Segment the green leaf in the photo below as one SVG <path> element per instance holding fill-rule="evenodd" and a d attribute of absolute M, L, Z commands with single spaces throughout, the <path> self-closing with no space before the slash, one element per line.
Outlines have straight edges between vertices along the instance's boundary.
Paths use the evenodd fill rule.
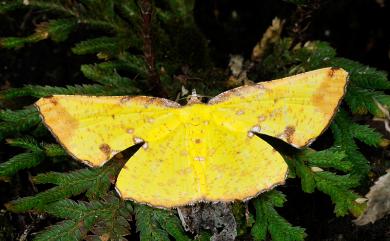
<path fill-rule="evenodd" d="M 118 53 L 119 51 L 119 43 L 117 38 L 109 37 L 98 37 L 100 38 L 89 39 L 76 44 L 72 49 L 72 52 L 79 55 L 92 54 L 93 54 L 101 52 L 106 52 L 114 55 Z"/>
<path fill-rule="evenodd" d="M 154 218 L 154 210 L 151 208 L 146 206 L 140 205 L 136 205 L 135 208 L 135 213 L 137 228 L 137 232 L 141 233 L 140 234 L 140 240 L 143 241 L 155 240 L 158 241 L 168 241 L 170 240 L 167 232 L 162 229 L 161 228 Z"/>
<path fill-rule="evenodd" d="M 64 148 L 61 146 L 57 144 L 44 144 L 43 147 L 45 151 L 45 154 L 50 157 L 66 156 L 68 155 Z"/>
<path fill-rule="evenodd" d="M 251 230 L 251 234 L 255 241 L 261 240 L 265 240 L 267 235 L 268 225 L 268 220 L 265 213 L 265 208 L 263 202 L 260 201 L 260 199 L 253 200 L 256 211 L 255 222 Z"/>
<path fill-rule="evenodd" d="M 354 61 L 348 59 L 342 58 L 335 58 L 331 60 L 332 66 L 344 68 L 349 73 L 351 82 L 355 85 L 362 88 L 367 89 L 372 89 L 383 90 L 390 89 L 390 83 L 387 78 L 387 74 L 383 71 L 380 71 L 374 68 L 366 66 Z"/>
<path fill-rule="evenodd" d="M 41 98 L 39 97 L 44 97 L 59 94 L 69 94 L 92 95 L 100 96 L 105 95 L 122 95 L 131 94 L 128 89 L 113 88 L 110 86 L 105 86 L 94 84 L 92 85 L 79 85 L 62 87 L 44 86 L 31 85 L 27 85 L 21 88 L 12 88 L 2 92 L 2 97 L 6 99 L 12 99 L 16 97 L 27 96 L 31 96 Z M 1 132 L 1 125 L 0 127 L 0 134 Z"/>
<path fill-rule="evenodd" d="M 309 166 L 311 166 L 323 168 L 334 168 L 341 171 L 347 172 L 351 171 L 351 170 L 353 166 L 351 162 L 347 160 L 346 159 L 347 155 L 344 151 L 338 148 L 333 147 L 325 150 L 319 151 L 312 151 L 306 150 L 299 154 L 302 156 L 300 158 L 307 162 Z"/>
<path fill-rule="evenodd" d="M 69 241 L 82 240 L 82 237 L 86 234 L 81 232 L 80 228 L 84 226 L 82 221 L 78 222 L 71 220 L 65 220 L 65 221 L 58 223 L 55 225 L 50 226 L 44 231 L 38 234 L 34 239 L 34 241 L 59 241 L 57 240 L 65 241 Z"/>
<path fill-rule="evenodd" d="M 139 13 L 139 7 L 137 6 L 137 2 L 134 0 L 129 0 L 131 1 L 127 1 L 123 2 L 124 1 L 119 1 L 118 4 L 115 5 L 125 18 L 129 21 L 130 21 L 131 25 L 135 25 L 139 23 L 141 21 Z"/>
<path fill-rule="evenodd" d="M 351 163 L 353 167 L 351 171 L 351 174 L 359 176 L 361 178 L 365 178 L 367 175 L 369 170 L 369 166 L 368 162 L 364 156 L 358 151 L 358 148 L 355 142 L 354 137 L 351 129 L 354 123 L 350 119 L 345 111 L 340 110 L 337 114 L 331 127 L 333 134 L 335 140 L 334 145 L 344 152 L 347 156 L 347 160 Z"/>
<path fill-rule="evenodd" d="M 296 175 L 300 177 L 301 181 L 301 186 L 303 191 L 307 193 L 311 193 L 314 192 L 315 188 L 315 181 L 312 172 L 308 166 L 304 165 L 304 161 L 295 161 L 295 171 Z M 301 158 L 306 159 L 303 155 Z"/>
<path fill-rule="evenodd" d="M 178 218 L 175 215 L 168 211 L 163 210 L 153 209 L 147 206 L 140 205 L 136 205 L 135 209 L 137 224 L 137 231 L 140 232 L 140 237 L 141 241 L 146 240 L 160 240 L 169 241 L 169 235 L 177 240 L 184 241 L 189 241 L 190 239 L 186 236 Z"/>
<path fill-rule="evenodd" d="M 12 139 L 8 139 L 7 142 L 10 146 L 18 147 L 26 149 L 31 151 L 36 152 L 42 151 L 42 149 L 38 142 L 33 138 L 29 136 L 25 136 L 27 137 Z"/>
<path fill-rule="evenodd" d="M 355 114 L 365 114 L 370 113 L 375 116 L 380 117 L 384 117 L 384 113 L 380 110 L 376 102 L 377 102 L 385 106 L 390 106 L 390 96 L 384 94 L 383 92 L 366 89 L 361 88 L 356 86 L 350 85 L 346 94 L 345 99 L 352 112 Z"/>
<path fill-rule="evenodd" d="M 37 9 L 44 10 L 53 13 L 57 13 L 62 15 L 69 16 L 77 17 L 78 15 L 78 13 L 69 7 L 66 7 L 65 5 L 58 1 L 54 1 L 40 0 L 42 1 L 36 0 L 31 0 L 27 2 L 29 3 L 24 5 Z"/>
<path fill-rule="evenodd" d="M 29 42 L 26 38 L 12 37 L 7 37 L 5 38 L 0 38 L 0 47 L 3 48 L 10 48 L 8 49 L 15 48 L 19 48 L 24 46 L 25 44 Z"/>
<path fill-rule="evenodd" d="M 96 199 L 101 197 L 106 194 L 111 184 L 110 177 L 117 175 L 117 174 L 122 166 L 118 163 L 114 161 L 100 168 L 92 169 L 83 169 L 67 173 L 58 173 L 52 172 L 45 174 L 40 174 L 33 179 L 35 183 L 39 184 L 46 183 L 50 183 L 58 185 L 45 191 L 32 196 L 20 198 L 12 201 L 6 205 L 8 209 L 14 212 L 22 212 L 33 209 L 42 209 L 46 204 L 70 197 L 78 195 L 85 192 L 89 199 Z"/>
<path fill-rule="evenodd" d="M 128 78 L 120 76 L 116 71 L 108 72 L 101 69 L 96 65 L 82 65 L 81 70 L 86 77 L 102 84 L 108 86 L 120 88 L 129 92 L 127 93 L 133 93 L 137 91 L 139 90 L 135 87 L 134 88 L 135 83 L 134 81 Z"/>
<path fill-rule="evenodd" d="M 343 216 L 350 212 L 356 217 L 362 214 L 365 208 L 365 204 L 360 204 L 355 201 L 360 196 L 355 193 L 347 189 L 357 185 L 359 181 L 350 176 L 337 176 L 331 173 L 324 172 L 322 173 L 318 173 L 315 176 L 316 183 L 316 187 L 321 191 L 325 193 L 330 196 L 332 201 L 335 205 L 335 212 L 337 216 Z"/>
<path fill-rule="evenodd" d="M 22 153 L 14 156 L 7 161 L 2 163 L 0 163 L 0 177 L 8 177 L 13 175 L 17 172 L 21 170 L 26 169 L 37 166 L 39 164 L 44 160 L 44 156 L 43 152 L 30 152 L 28 153 Z"/>
<path fill-rule="evenodd" d="M 0 141 L 7 136 L 13 135 L 17 135 L 18 133 L 26 131 L 39 124 L 41 120 L 38 114 L 38 111 L 34 108 L 31 107 L 20 110 L 13 111 L 9 110 L 0 110 Z"/>
<path fill-rule="evenodd" d="M 310 162 L 306 160 L 319 158 L 320 161 L 322 158 L 337 157 L 342 159 L 343 155 L 339 153 L 335 154 L 331 154 L 335 148 L 330 148 L 317 154 L 313 151 L 305 151 L 295 156 L 293 159 L 294 165 L 304 171 L 296 171 L 297 175 L 302 178 L 306 179 L 310 178 L 311 184 L 312 185 L 310 191 L 314 191 L 314 188 L 330 196 L 331 200 L 335 205 L 335 212 L 337 216 L 341 216 L 345 215 L 349 212 L 356 216 L 360 214 L 364 209 L 364 204 L 359 204 L 355 201 L 359 196 L 349 189 L 358 186 L 361 178 L 360 175 L 355 174 L 337 175 L 335 173 L 324 171 L 315 172 L 306 167 L 305 162 Z M 336 163 L 330 166 L 339 166 L 339 164 L 335 164 L 341 160 L 334 159 Z M 332 162 L 332 160 L 327 160 L 325 163 L 329 166 L 328 162 Z M 303 190 L 305 190 L 304 183 L 302 183 Z"/>
<path fill-rule="evenodd" d="M 1 4 L 0 5 L 0 14 L 5 14 L 5 13 L 19 9 L 23 7 L 22 1 L 18 0 L 14 0 L 11 2 L 4 2 Z"/>
<path fill-rule="evenodd" d="M 50 20 L 47 25 L 46 28 L 49 35 L 52 40 L 56 42 L 61 42 L 66 40 L 71 32 L 72 31 L 74 30 L 77 25 L 77 21 L 74 19 L 57 19 L 55 20 Z"/>
<path fill-rule="evenodd" d="M 281 207 L 286 200 L 284 195 L 277 191 L 273 190 L 268 192 L 253 200 L 254 205 L 256 210 L 256 219 L 255 223 L 252 228 L 251 232 L 252 236 L 256 241 L 261 240 L 265 240 L 268 232 L 270 235 L 273 241 L 300 241 L 305 239 L 306 235 L 303 228 L 298 227 L 294 227 L 278 214 L 274 208 L 275 207 Z"/>
<path fill-rule="evenodd" d="M 124 202 L 110 193 L 103 200 L 87 202 L 77 202 L 67 199 L 52 203 L 45 206 L 40 210 L 60 218 L 69 219 L 52 226 L 51 226 L 36 237 L 36 240 L 44 240 L 44 238 L 51 240 L 73 240 L 76 236 L 80 241 L 82 237 L 86 235 L 88 231 L 97 236 L 105 237 L 111 240 L 122 240 L 124 236 L 129 234 L 130 226 L 128 222 L 131 215 L 130 209 L 126 206 Z"/>
<path fill-rule="evenodd" d="M 177 216 L 170 212 L 163 210 L 155 210 L 154 212 L 155 216 L 154 216 L 156 220 L 163 229 L 176 240 L 179 241 L 189 241 L 192 240 L 188 238 L 185 234 L 181 224 L 180 221 Z"/>
<path fill-rule="evenodd" d="M 366 125 L 361 125 L 354 123 L 350 125 L 350 132 L 353 137 L 361 141 L 366 144 L 374 147 L 378 147 L 382 140 L 382 135 L 374 129 Z"/>

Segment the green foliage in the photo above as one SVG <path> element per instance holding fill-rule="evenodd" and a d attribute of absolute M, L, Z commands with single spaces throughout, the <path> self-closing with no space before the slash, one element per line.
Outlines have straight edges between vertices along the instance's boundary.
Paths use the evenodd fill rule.
<path fill-rule="evenodd" d="M 131 205 L 121 200 L 110 193 L 100 201 L 83 202 L 83 201 L 76 202 L 72 200 L 68 199 L 61 200 L 47 205 L 41 210 L 55 216 L 66 220 L 55 225 L 51 226 L 37 235 L 34 239 L 34 241 L 57 240 L 80 240 L 85 237 L 91 239 L 100 240 L 99 237 L 104 238 L 107 240 L 124 240 L 122 237 L 130 233 L 130 226 L 129 221 L 131 217 L 132 209 Z M 93 234 L 88 234 L 89 231 Z"/>
<path fill-rule="evenodd" d="M 58 94 L 109 95 L 155 95 L 175 99 L 183 84 L 187 89 L 195 88 L 205 94 L 220 92 L 225 84 L 219 80 L 225 80 L 227 71 L 219 66 L 210 54 L 213 50 L 208 46 L 208 42 L 196 25 L 193 16 L 194 1 L 169 0 L 155 1 L 150 12 L 145 1 L 93 0 L 71 1 L 45 0 L 11 0 L 0 3 L 0 14 L 12 15 L 14 11 L 31 11 L 37 22 L 32 30 L 19 37 L 0 37 L 0 47 L 11 49 L 23 48 L 42 40 L 58 42 L 68 41 L 72 43 L 71 52 L 76 55 L 88 55 L 92 60 L 80 66 L 80 72 L 84 75 L 86 84 L 59 86 L 26 85 L 20 88 L 10 88 L 0 92 L 1 105 L 10 108 L 6 103 L 16 103 L 12 106 L 15 110 L 0 110 L 0 141 L 7 139 L 8 148 L 25 150 L 0 164 L 0 180 L 8 179 L 20 171 L 34 168 L 37 172 L 44 163 L 69 156 L 62 147 L 49 141 L 50 135 L 43 125 L 36 109 L 30 105 L 37 98 Z M 335 212 L 338 217 L 347 214 L 359 215 L 365 206 L 354 201 L 360 196 L 353 191 L 366 177 L 370 167 L 367 160 L 360 152 L 356 141 L 376 149 L 383 137 L 369 126 L 357 123 L 351 115 L 371 115 L 377 117 L 386 116 L 379 106 L 390 107 L 390 96 L 383 92 L 390 89 L 386 73 L 348 59 L 338 57 L 336 51 L 326 42 L 293 43 L 290 38 L 282 38 L 269 45 L 261 62 L 254 63 L 248 74 L 252 80 L 271 79 L 329 66 L 344 68 L 350 73 L 350 80 L 343 107 L 337 114 L 331 126 L 334 141 L 332 147 L 319 151 L 305 149 L 292 156 L 286 156 L 290 171 L 290 177 L 300 178 L 302 190 L 310 194 L 316 190 L 327 194 L 335 205 Z M 73 171 L 40 173 L 32 179 L 34 183 L 54 186 L 37 194 L 10 201 L 6 206 L 10 211 L 17 212 L 35 211 L 47 213 L 62 220 L 36 235 L 34 240 L 124 240 L 129 233 L 131 215 L 135 215 L 136 226 L 141 240 L 191 240 L 184 231 L 176 213 L 135 204 L 133 212 L 130 202 L 124 202 L 114 196 L 110 190 L 125 160 L 116 159 L 101 167 L 93 169 L 86 168 Z M 275 208 L 282 207 L 287 198 L 281 193 L 274 190 L 263 194 L 249 203 L 257 212 L 252 213 L 241 204 L 233 205 L 232 210 L 236 219 L 238 235 L 246 238 L 249 230 L 254 240 L 265 240 L 269 237 L 276 241 L 303 240 L 306 235 L 303 228 L 293 226 L 284 218 L 279 215 Z M 202 229 L 194 240 L 210 240 L 211 234 Z M 301 0 L 285 0 L 296 5 L 308 5 L 311 1 Z M 27 107 L 17 110 L 21 106 L 27 104 L 18 97 L 29 97 Z M 83 39 L 75 39 L 74 33 Z M 68 198 L 82 199 L 75 201 Z"/>
<path fill-rule="evenodd" d="M 177 216 L 172 213 L 168 211 L 156 209 L 147 206 L 139 205 L 135 205 L 135 212 L 137 223 L 137 230 L 140 234 L 140 240 L 143 241 L 153 240 L 160 241 L 169 241 L 171 235 L 175 240 L 184 241 L 188 241 L 190 240 L 184 233 L 183 229 L 179 220 Z"/>
<path fill-rule="evenodd" d="M 254 216 L 252 213 L 248 213 L 246 209 L 248 205 L 244 205 L 243 203 L 233 203 L 232 206 L 232 210 L 237 226 L 237 236 L 245 235 L 247 232 L 248 228 L 252 227 L 255 221 Z"/>
<path fill-rule="evenodd" d="M 40 174 L 33 179 L 34 183 L 39 184 L 55 184 L 56 186 L 34 196 L 25 197 L 14 200 L 7 204 L 7 208 L 15 212 L 22 212 L 33 209 L 40 210 L 45 210 L 45 205 L 86 192 L 86 196 L 90 199 L 97 199 L 105 195 L 109 190 L 111 183 L 111 178 L 117 175 L 121 167 L 117 162 L 113 162 L 100 168 L 92 169 L 87 168 L 67 173 L 50 172 L 45 174 Z"/>
<path fill-rule="evenodd" d="M 129 90 L 129 92 L 136 92 L 137 90 L 136 88 L 132 87 L 134 84 L 132 80 L 128 78 L 122 77 L 113 70 L 108 72 L 107 70 L 102 70 L 99 66 L 85 65 L 81 65 L 81 70 L 86 77 L 102 84 L 108 86 L 116 87 L 116 89 L 124 88 Z"/>
<path fill-rule="evenodd" d="M 83 41 L 75 45 L 72 49 L 73 53 L 80 55 L 88 54 L 92 54 L 102 52 L 110 53 L 114 56 L 118 51 L 119 53 L 118 39 L 110 37 L 100 37 L 98 38 L 91 39 L 84 41 Z"/>
<path fill-rule="evenodd" d="M 350 212 L 356 216 L 360 215 L 364 211 L 365 205 L 357 203 L 356 200 L 360 196 L 349 189 L 359 186 L 359 177 L 352 174 L 338 175 L 332 172 L 323 170 L 322 168 L 336 169 L 344 172 L 348 172 L 352 171 L 354 167 L 351 160 L 346 159 L 347 155 L 338 148 L 334 147 L 323 151 L 316 152 L 312 150 L 306 150 L 301 152 L 293 158 L 289 160 L 289 167 L 301 180 L 302 190 L 308 193 L 312 193 L 316 189 L 330 196 L 331 200 L 335 205 L 335 212 L 337 216 L 342 216 Z"/>
<path fill-rule="evenodd" d="M 61 42 L 66 40 L 73 29 L 76 27 L 77 23 L 74 19 L 57 19 L 55 20 L 50 20 L 45 27 L 47 31 L 48 34 L 53 41 L 57 42 Z"/>
<path fill-rule="evenodd" d="M 12 111 L 10 110 L 0 110 L 0 140 L 2 140 L 6 137 L 12 135 L 17 136 L 19 133 L 30 130 L 41 122 L 38 113 L 38 111 L 34 108 L 29 107 L 21 110 Z"/>
<path fill-rule="evenodd" d="M 291 226 L 285 219 L 278 214 L 274 207 L 282 207 L 286 200 L 285 196 L 281 193 L 277 191 L 273 190 L 266 193 L 257 198 L 253 201 L 256 211 L 256 220 L 251 230 L 251 233 L 254 240 L 266 240 L 267 233 L 269 233 L 273 241 L 299 241 L 303 240 L 306 236 L 303 228 Z"/>
<path fill-rule="evenodd" d="M 30 168 L 34 167 L 38 165 L 48 156 L 53 158 L 60 156 L 66 156 L 66 154 L 62 147 L 56 144 L 39 144 L 34 138 L 27 136 L 28 137 L 6 140 L 10 146 L 23 148 L 28 150 L 28 152 L 23 153 L 15 155 L 7 161 L 0 163 L 0 179 L 6 179 L 21 170 Z"/>
<path fill-rule="evenodd" d="M 56 94 L 70 94 L 93 95 L 107 95 L 108 92 L 111 95 L 120 95 L 124 93 L 124 91 L 118 89 L 114 89 L 110 87 L 101 86 L 101 85 L 94 84 L 92 85 L 80 85 L 61 87 L 43 86 L 31 85 L 27 85 L 23 87 L 19 88 L 11 88 L 4 91 L 2 95 L 4 99 L 12 99 L 17 97 L 28 96 L 41 97 L 50 96 Z"/>
<path fill-rule="evenodd" d="M 366 126 L 362 126 L 352 122 L 349 118 L 346 112 L 340 111 L 336 117 L 331 127 L 335 141 L 335 145 L 344 151 L 348 155 L 348 160 L 352 163 L 353 167 L 351 171 L 352 174 L 357 176 L 364 177 L 367 173 L 369 169 L 369 165 L 367 159 L 359 152 L 354 138 L 358 139 L 362 141 L 367 144 L 371 145 L 378 146 L 381 140 L 381 136 L 376 132 Z M 358 132 L 363 131 L 366 136 L 362 136 L 363 133 Z"/>
<path fill-rule="evenodd" d="M 43 160 L 43 156 L 41 152 L 31 152 L 29 153 L 22 153 L 14 156 L 7 161 L 0 164 L 0 178 L 5 178 L 13 175 L 17 172 L 21 170 L 30 168 L 36 166 Z"/>

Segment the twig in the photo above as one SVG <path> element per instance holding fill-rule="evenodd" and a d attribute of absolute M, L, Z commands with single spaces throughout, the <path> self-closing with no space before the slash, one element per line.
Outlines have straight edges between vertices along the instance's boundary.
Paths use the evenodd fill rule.
<path fill-rule="evenodd" d="M 385 118 L 374 118 L 375 120 L 379 120 L 384 122 L 385 126 L 385 130 L 389 133 L 390 133 L 390 126 L 389 122 L 390 120 L 390 114 L 388 109 L 376 100 L 374 98 L 374 101 L 379 109 L 383 114 Z"/>
<path fill-rule="evenodd" d="M 297 9 L 294 14 L 293 19 L 295 19 L 294 24 L 291 30 L 293 38 L 290 48 L 290 50 L 292 50 L 296 44 L 301 42 L 305 42 L 306 35 L 306 31 L 310 28 L 313 12 L 314 12 L 319 9 L 320 5 L 320 1 L 318 0 L 314 0 L 314 1 L 307 5 L 301 5 L 297 6 Z"/>
<path fill-rule="evenodd" d="M 139 0 L 139 4 L 142 21 L 142 29 L 143 45 L 143 49 L 145 60 L 147 65 L 148 73 L 148 79 L 149 83 L 152 88 L 152 92 L 157 94 L 161 97 L 166 97 L 167 94 L 161 83 L 159 74 L 156 68 L 156 64 L 155 53 L 152 44 L 152 37 L 151 33 L 152 21 L 153 10 L 151 0 Z"/>

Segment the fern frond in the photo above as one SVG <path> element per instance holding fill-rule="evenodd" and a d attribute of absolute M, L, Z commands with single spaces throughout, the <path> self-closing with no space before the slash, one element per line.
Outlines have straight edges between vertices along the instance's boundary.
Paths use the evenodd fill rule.
<path fill-rule="evenodd" d="M 143 57 L 138 56 L 136 55 L 124 54 L 120 56 L 119 55 L 119 60 L 123 61 L 126 65 L 128 70 L 138 74 L 141 76 L 146 76 L 147 71 L 146 64 Z"/>
<path fill-rule="evenodd" d="M 14 156 L 7 161 L 2 163 L 0 163 L 0 176 L 1 178 L 5 178 L 13 175 L 17 172 L 21 170 L 30 168 L 36 166 L 43 161 L 45 156 L 43 152 L 29 152 L 27 153 L 22 153 Z"/>
<path fill-rule="evenodd" d="M 40 123 L 41 119 L 38 114 L 38 112 L 34 107 L 29 107 L 24 109 L 15 111 L 9 110 L 0 110 L 0 140 L 6 137 L 11 135 L 15 135 L 21 132 L 26 131 L 36 126 Z"/>
<path fill-rule="evenodd" d="M 253 200 L 254 205 L 256 210 L 256 219 L 255 223 L 252 228 L 251 233 L 254 240 L 258 241 L 262 240 L 266 240 L 267 233 L 269 233 L 273 241 L 299 241 L 303 240 L 306 236 L 303 228 L 298 227 L 294 227 L 278 214 L 274 207 L 282 207 L 286 200 L 284 195 L 277 191 L 273 190 L 268 192 Z"/>
<path fill-rule="evenodd" d="M 73 19 L 61 18 L 63 19 L 59 19 L 51 20 L 47 23 L 45 27 L 47 32 L 52 40 L 56 42 L 61 42 L 66 40 L 71 32 L 77 27 L 77 20 Z"/>
<path fill-rule="evenodd" d="M 23 7 L 22 1 L 18 0 L 19 1 L 12 1 L 3 2 L 3 4 L 0 4 L 0 14 L 5 14 L 5 13 L 13 11 L 21 8 L 22 7 Z"/>
<path fill-rule="evenodd" d="M 341 149 L 340 150 L 344 151 L 347 156 L 348 161 L 352 163 L 353 167 L 350 174 L 357 175 L 362 178 L 365 178 L 369 170 L 369 165 L 367 159 L 359 152 L 358 147 L 355 142 L 354 137 L 351 132 L 352 132 L 351 128 L 353 122 L 349 119 L 348 115 L 344 110 L 340 110 L 336 116 L 331 128 L 334 138 L 334 145 Z"/>
<path fill-rule="evenodd" d="M 59 241 L 57 240 L 69 241 L 82 240 L 82 237 L 86 235 L 83 231 L 79 229 L 84 226 L 83 221 L 78 222 L 71 220 L 66 220 L 61 222 L 60 222 L 55 225 L 50 226 L 44 231 L 38 234 L 37 235 L 33 240 L 36 241 Z"/>
<path fill-rule="evenodd" d="M 140 237 L 141 241 L 154 240 L 168 241 L 171 239 L 169 237 L 170 235 L 176 239 L 174 240 L 185 241 L 191 240 L 185 235 L 182 227 L 177 217 L 171 213 L 167 211 L 163 210 L 156 210 L 144 205 L 135 205 L 135 211 L 137 223 L 137 231 L 140 232 Z"/>
<path fill-rule="evenodd" d="M 156 240 L 161 241 L 170 241 L 168 233 L 164 231 L 154 219 L 154 210 L 151 208 L 146 206 L 140 205 L 136 205 L 135 208 L 135 215 L 137 227 L 137 232 L 139 232 L 140 236 L 140 241 Z"/>
<path fill-rule="evenodd" d="M 303 191 L 308 192 L 312 192 L 316 189 L 330 196 L 331 200 L 335 205 L 335 212 L 337 216 L 342 216 L 350 212 L 354 215 L 359 215 L 364 209 L 364 204 L 360 204 L 355 201 L 359 196 L 349 189 L 359 186 L 361 176 L 348 174 L 344 175 L 337 175 L 331 172 L 325 171 L 316 171 L 311 169 L 304 163 L 311 159 L 316 160 L 320 160 L 330 154 L 328 153 L 324 155 L 324 151 L 316 157 L 317 153 L 315 152 L 304 152 L 297 155 L 293 158 L 293 161 L 296 174 L 300 177 Z M 341 160 L 336 159 L 335 162 L 340 162 Z M 331 166 L 339 166 L 337 163 Z M 331 162 L 329 159 L 326 163 Z"/>
<path fill-rule="evenodd" d="M 120 76 L 116 71 L 109 72 L 101 70 L 98 66 L 94 65 L 81 65 L 81 70 L 86 77 L 90 79 L 100 83 L 104 85 L 109 86 L 120 88 L 124 90 L 127 90 L 129 94 L 132 93 L 137 92 L 140 90 L 133 86 L 135 85 L 134 81 L 128 78 Z"/>
<path fill-rule="evenodd" d="M 34 152 L 41 151 L 42 151 L 41 147 L 37 141 L 35 139 L 30 136 L 26 136 L 22 138 L 8 139 L 7 142 L 10 146 L 18 147 L 26 149 Z"/>
<path fill-rule="evenodd" d="M 77 21 L 73 19 L 60 19 L 56 20 L 51 20 L 48 22 L 43 22 L 37 25 L 34 33 L 26 37 L 12 37 L 0 38 L 0 47 L 7 48 L 18 48 L 22 47 L 26 44 L 34 43 L 48 38 L 49 37 L 55 41 L 58 42 L 66 40 L 69 34 L 77 25 Z"/>
<path fill-rule="evenodd" d="M 173 16 L 181 18 L 183 20 L 188 19 L 188 17 L 192 17 L 192 13 L 194 6 L 195 1 L 193 0 L 186 1 L 174 0 L 170 0 L 168 1 L 164 1 L 168 7 L 168 10 L 164 13 L 167 14 L 171 13 L 173 18 Z M 174 14 L 172 14 L 172 13 L 176 13 Z"/>
<path fill-rule="evenodd" d="M 35 183 L 39 184 L 46 183 L 56 184 L 57 186 L 43 192 L 41 192 L 36 195 L 17 199 L 7 204 L 7 208 L 15 212 L 21 212 L 32 209 L 42 209 L 46 204 L 80 194 L 86 192 L 87 197 L 94 199 L 98 198 L 106 194 L 111 184 L 110 177 L 115 176 L 120 169 L 120 165 L 112 161 L 112 165 L 109 164 L 97 169 L 88 169 L 88 168 L 75 171 L 68 173 L 57 173 L 53 172 L 46 174 L 40 174 L 33 179 Z"/>
<path fill-rule="evenodd" d="M 336 216 L 343 216 L 348 212 L 352 213 L 356 217 L 362 214 L 365 209 L 365 204 L 359 203 L 355 201 L 361 196 L 345 188 L 351 187 L 355 187 L 359 182 L 358 180 L 354 180 L 349 176 L 337 176 L 331 173 L 324 172 L 320 172 L 315 175 L 316 186 L 318 190 L 330 196 L 332 201 L 335 205 L 335 212 Z"/>
<path fill-rule="evenodd" d="M 57 94 L 71 94 L 90 95 L 94 95 L 98 96 L 105 95 L 122 95 L 129 94 L 128 89 L 124 90 L 107 86 L 98 85 L 97 83 L 92 85 L 78 85 L 62 87 L 43 86 L 31 85 L 27 85 L 21 88 L 12 88 L 2 92 L 2 97 L 5 99 L 12 99 L 18 97 L 24 96 L 43 97 L 49 96 Z"/>
<path fill-rule="evenodd" d="M 184 231 L 181 223 L 177 216 L 170 212 L 163 210 L 155 210 L 154 212 L 154 216 L 159 225 L 171 236 L 176 240 L 179 241 L 189 241 L 192 240 L 188 238 L 184 233 Z"/>
<path fill-rule="evenodd" d="M 50 227 L 44 231 L 38 234 L 34 240 L 44 240 L 45 238 L 51 240 L 74 240 L 75 237 L 78 240 L 86 236 L 88 232 L 92 232 L 93 234 L 101 237 L 105 237 L 110 240 L 122 240 L 125 235 L 129 234 L 130 230 L 130 226 L 128 222 L 131 216 L 132 207 L 126 204 L 121 200 L 110 193 L 103 200 L 99 201 L 83 202 L 81 201 L 77 202 L 67 199 L 55 202 L 44 206 L 42 210 L 52 215 L 66 220 Z"/>
<path fill-rule="evenodd" d="M 78 15 L 77 11 L 74 9 L 67 7 L 66 7 L 58 1 L 48 1 L 42 0 L 44 1 L 38 0 L 29 0 L 27 5 L 22 2 L 25 2 L 22 0 L 16 0 L 23 3 L 23 5 L 27 7 L 32 7 L 30 8 L 42 10 L 53 13 L 56 13 L 60 15 L 70 16 L 77 17 Z"/>
<path fill-rule="evenodd" d="M 145 78 L 147 70 L 146 71 L 145 65 L 144 58 L 139 56 L 131 55 L 125 57 L 121 55 L 118 60 L 108 61 L 96 64 L 97 68 L 98 68 L 103 71 L 113 72 L 122 70 L 128 72 L 134 73 L 136 75 L 142 77 L 140 78 Z"/>
<path fill-rule="evenodd" d="M 375 116 L 380 117 L 384 117 L 383 112 L 379 108 L 376 102 L 377 102 L 385 106 L 390 106 L 390 96 L 386 95 L 381 91 L 376 91 L 368 89 L 364 89 L 356 86 L 350 85 L 347 93 L 345 99 L 353 114 L 365 114 L 369 113 Z"/>
<path fill-rule="evenodd" d="M 140 22 L 139 9 L 135 0 L 128 0 L 130 1 L 122 2 L 121 3 L 116 5 L 116 6 L 121 14 L 127 20 L 133 25 L 135 25 L 139 23 Z"/>
<path fill-rule="evenodd" d="M 377 147 L 378 147 L 382 140 L 383 136 L 378 132 L 375 129 L 371 128 L 367 125 L 361 125 L 354 123 L 352 123 L 350 127 L 350 132 L 353 137 L 366 144 L 370 146 Z"/>
<path fill-rule="evenodd" d="M 46 155 L 49 157 L 55 157 L 64 156 L 68 156 L 67 152 L 65 151 L 63 147 L 57 144 L 44 144 L 43 147 L 44 150 Z"/>
<path fill-rule="evenodd" d="M 98 37 L 100 38 L 89 39 L 76 44 L 72 49 L 72 52 L 79 55 L 90 54 L 95 54 L 101 52 L 105 52 L 109 53 L 113 55 L 117 54 L 119 51 L 118 40 L 117 38 L 109 37 Z"/>
<path fill-rule="evenodd" d="M 355 85 L 361 88 L 367 89 L 371 89 L 384 90 L 390 89 L 390 82 L 387 78 L 387 74 L 383 71 L 380 71 L 374 68 L 363 65 L 355 61 L 343 58 L 338 57 L 331 60 L 332 66 L 339 67 L 346 69 L 349 73 L 351 82 Z"/>
<path fill-rule="evenodd" d="M 303 159 L 307 162 L 308 166 L 324 168 L 333 168 L 340 171 L 347 172 L 351 171 L 352 167 L 353 167 L 351 162 L 347 160 L 347 156 L 344 151 L 338 148 L 334 147 L 320 151 L 316 151 L 306 150 L 300 153 L 301 159 Z"/>

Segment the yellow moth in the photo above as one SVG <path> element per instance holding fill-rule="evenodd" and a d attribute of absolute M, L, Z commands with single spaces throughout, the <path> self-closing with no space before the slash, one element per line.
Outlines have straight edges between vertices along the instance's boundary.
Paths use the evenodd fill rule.
<path fill-rule="evenodd" d="M 285 182 L 288 167 L 280 154 L 255 134 L 264 134 L 278 138 L 298 148 L 307 146 L 327 128 L 333 117 L 345 92 L 348 76 L 347 72 L 338 68 L 325 68 L 285 78 L 236 88 L 222 93 L 205 103 L 193 103 L 183 106 L 166 99 L 143 96 L 101 96 L 57 95 L 41 99 L 35 104 L 41 114 L 43 121 L 57 139 L 74 158 L 90 166 L 101 166 L 116 154 L 139 142 L 144 144 L 127 162 L 117 178 L 116 188 L 122 198 L 128 199 L 158 207 L 176 207 L 200 201 L 223 201 L 246 200 Z"/>

